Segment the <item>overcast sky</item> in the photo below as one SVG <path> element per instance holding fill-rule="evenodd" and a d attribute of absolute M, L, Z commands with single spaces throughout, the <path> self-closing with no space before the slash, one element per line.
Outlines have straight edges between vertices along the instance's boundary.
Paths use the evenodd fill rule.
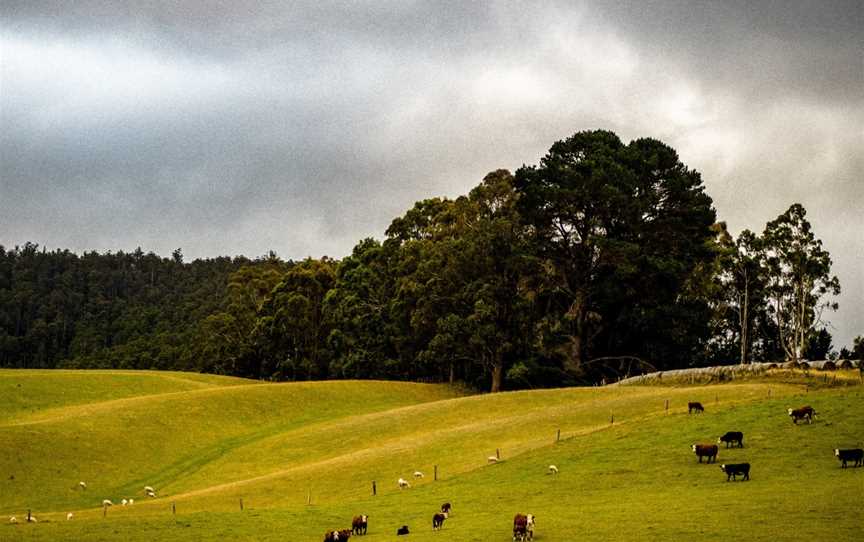
<path fill-rule="evenodd" d="M 831 254 L 843 289 L 840 312 L 829 316 L 837 349 L 864 330 L 864 1 L 625 2 L 381 2 L 96 1 L 57 2 L 0 0 L 0 244 L 10 247 L 28 241 L 73 251 L 142 249 L 165 255 L 180 246 L 187 258 L 276 252 L 284 258 L 344 256 L 361 237 L 381 237 L 389 222 L 421 198 L 463 195 L 491 170 L 537 163 L 553 142 L 583 129 L 613 129 L 625 141 L 649 135 L 677 148 L 684 163 L 701 172 L 719 215 L 736 235 L 743 227 L 758 231 L 795 202 L 803 203 L 816 233 Z"/>

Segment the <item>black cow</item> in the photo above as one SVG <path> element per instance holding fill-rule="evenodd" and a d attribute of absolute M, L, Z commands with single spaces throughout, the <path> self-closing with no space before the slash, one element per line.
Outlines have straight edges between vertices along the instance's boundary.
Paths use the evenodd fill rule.
<path fill-rule="evenodd" d="M 441 512 L 449 515 L 449 514 L 451 510 L 452 506 L 450 502 L 447 502 L 441 505 Z"/>
<path fill-rule="evenodd" d="M 447 513 L 436 513 L 433 515 L 432 522 L 433 530 L 440 530 L 443 526 L 444 521 L 447 519 L 448 515 Z"/>
<path fill-rule="evenodd" d="M 689 414 L 695 411 L 696 413 L 700 413 L 704 412 L 704 408 L 700 402 L 688 402 L 688 414 Z"/>
<path fill-rule="evenodd" d="M 727 483 L 730 479 L 735 481 L 737 475 L 743 475 L 743 480 L 749 480 L 750 463 L 743 463 L 741 464 L 721 464 L 720 467 L 727 475 Z"/>
<path fill-rule="evenodd" d="M 406 535 L 410 534 L 409 533 L 409 529 L 407 525 L 403 525 L 403 526 L 397 529 L 397 536 Z"/>
<path fill-rule="evenodd" d="M 731 431 L 726 433 L 718 439 L 718 444 L 725 442 L 728 449 L 730 444 L 737 443 L 737 447 L 743 447 L 743 434 L 744 433 L 740 432 Z"/>
<path fill-rule="evenodd" d="M 703 457 L 707 457 L 707 462 L 711 464 L 712 460 L 716 462 L 716 457 L 718 453 L 719 449 L 717 445 L 711 444 L 693 444 L 690 449 L 698 456 L 700 464 Z"/>
<path fill-rule="evenodd" d="M 847 462 L 853 462 L 853 467 L 861 466 L 864 461 L 864 450 L 860 449 L 847 449 L 843 450 L 839 449 L 835 449 L 835 455 L 842 463 L 842 468 L 847 468 Z"/>
<path fill-rule="evenodd" d="M 797 421 L 800 419 L 807 419 L 808 423 L 812 423 L 812 418 L 816 415 L 815 409 L 809 406 L 805 406 L 797 409 L 787 408 L 788 415 L 792 418 L 793 423 L 797 425 Z"/>

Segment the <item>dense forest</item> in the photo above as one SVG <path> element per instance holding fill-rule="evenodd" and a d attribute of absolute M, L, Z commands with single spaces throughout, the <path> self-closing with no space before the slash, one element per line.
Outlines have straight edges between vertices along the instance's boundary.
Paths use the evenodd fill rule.
<path fill-rule="evenodd" d="M 257 259 L 221 257 L 184 263 L 180 248 L 169 259 L 141 251 L 78 255 L 33 244 L 0 249 L 0 367 L 160 368 L 200 371 L 267 379 L 379 378 L 461 382 L 488 390 L 589 383 L 631 372 L 761 360 L 820 359 L 836 353 L 822 319 L 841 287 L 830 271 L 831 260 L 812 230 L 803 207 L 796 203 L 757 234 L 746 230 L 735 239 L 718 219 L 698 173 L 681 163 L 675 150 L 654 139 L 638 139 L 626 144 L 609 131 L 588 131 L 555 143 L 537 165 L 491 172 L 464 197 L 422 200 L 391 223 L 383 240 L 362 239 L 345 259 L 282 260 L 273 253 Z M 864 341 L 860 338 L 839 356 L 863 357 Z"/>

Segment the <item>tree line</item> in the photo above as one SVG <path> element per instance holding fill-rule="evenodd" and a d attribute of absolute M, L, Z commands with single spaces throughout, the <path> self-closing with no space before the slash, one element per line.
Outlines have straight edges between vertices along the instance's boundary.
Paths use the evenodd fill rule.
<path fill-rule="evenodd" d="M 767 225 L 761 235 L 745 230 L 735 239 L 718 219 L 698 173 L 683 164 L 673 148 L 647 137 L 625 144 L 612 131 L 583 131 L 554 144 L 537 165 L 491 172 L 464 197 L 424 199 L 391 222 L 383 240 L 362 239 L 342 261 L 326 258 L 284 262 L 272 253 L 263 259 L 219 258 L 184 263 L 179 249 L 169 259 L 150 254 L 45 252 L 30 244 L 0 254 L 0 365 L 26 367 L 119 367 L 193 370 L 268 379 L 378 378 L 462 382 L 489 390 L 589 383 L 631 372 L 737 362 L 825 357 L 834 348 L 822 317 L 835 307 L 840 282 L 830 273 L 831 261 L 798 203 Z M 840 354 L 862 357 L 862 338 Z"/>

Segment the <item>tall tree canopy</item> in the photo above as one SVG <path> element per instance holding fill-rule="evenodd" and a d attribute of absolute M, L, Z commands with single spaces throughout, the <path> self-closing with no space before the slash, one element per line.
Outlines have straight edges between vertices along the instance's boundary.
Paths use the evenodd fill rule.
<path fill-rule="evenodd" d="M 716 216 L 698 173 L 683 165 L 674 149 L 652 138 L 624 143 L 611 131 L 583 131 L 554 144 L 538 165 L 490 172 L 466 196 L 424 199 L 393 220 L 383 241 L 363 238 L 341 262 L 325 257 L 285 263 L 273 253 L 253 261 L 244 258 L 185 261 L 179 248 L 168 259 L 141 252 L 75 255 L 65 251 L 47 252 L 30 243 L 8 251 L 0 247 L 0 366 L 149 368 L 195 370 L 266 379 L 381 378 L 461 382 L 495 392 L 507 388 L 596 382 L 606 377 L 638 370 L 821 355 L 832 348 L 827 330 L 816 331 L 840 284 L 830 273 L 831 261 L 797 203 L 766 227 L 761 237 L 745 229 L 735 240 Z"/>
<path fill-rule="evenodd" d="M 580 372 L 585 361 L 601 353 L 654 355 L 670 353 L 657 342 L 645 346 L 644 339 L 653 335 L 675 340 L 663 330 L 680 319 L 675 306 L 690 275 L 699 263 L 713 257 L 710 245 L 715 214 L 698 173 L 684 166 L 673 149 L 654 139 L 638 139 L 625 146 L 612 131 L 588 131 L 555 143 L 538 166 L 524 166 L 516 172 L 516 189 L 520 196 L 518 210 L 530 228 L 536 256 L 546 261 L 557 320 L 548 329 L 565 340 L 565 365 L 571 372 Z"/>
<path fill-rule="evenodd" d="M 763 234 L 764 251 L 768 277 L 768 289 L 774 318 L 780 342 L 788 359 L 797 361 L 801 358 L 810 336 L 820 322 L 824 309 L 836 310 L 838 304 L 830 298 L 840 294 L 839 280 L 830 274 L 832 262 L 828 252 L 823 249 L 821 240 L 816 238 L 802 205 L 796 203 L 774 220 L 768 223 Z"/>

